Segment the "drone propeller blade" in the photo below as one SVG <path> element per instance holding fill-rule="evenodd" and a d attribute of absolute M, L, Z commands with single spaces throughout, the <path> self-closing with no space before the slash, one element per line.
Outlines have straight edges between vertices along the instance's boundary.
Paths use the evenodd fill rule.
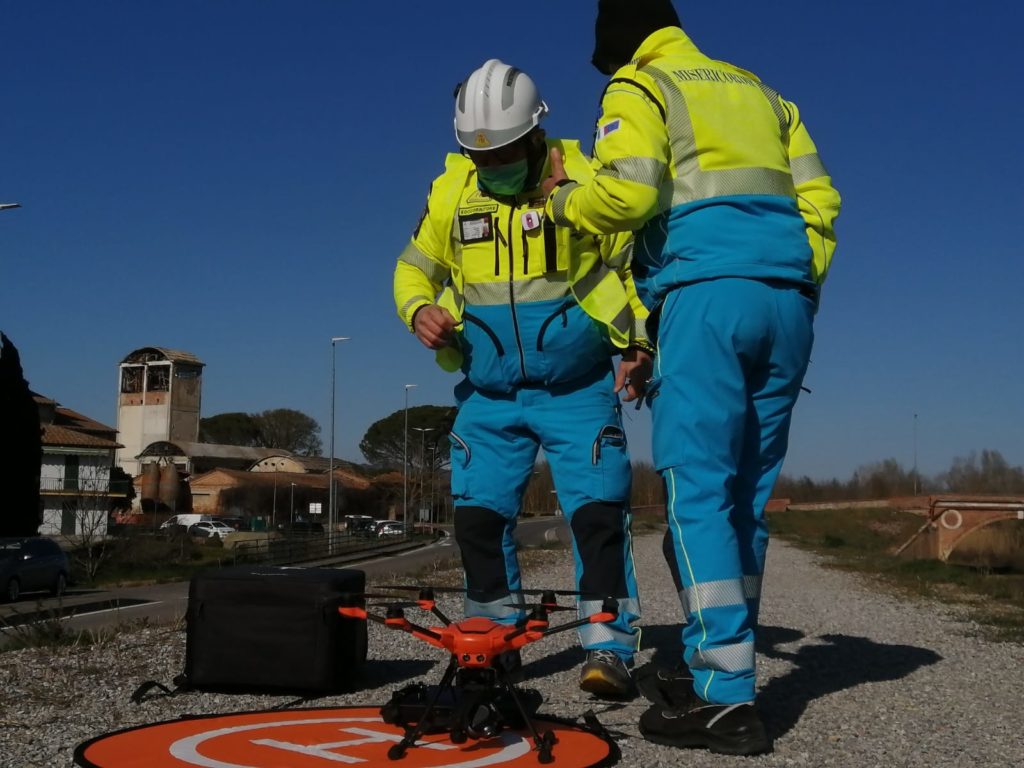
<path fill-rule="evenodd" d="M 365 592 L 363 593 L 344 593 L 342 598 L 356 600 L 368 600 L 372 599 L 389 600 L 396 598 L 395 594 Z"/>
<path fill-rule="evenodd" d="M 390 585 L 379 585 L 379 588 L 407 591 L 421 592 L 429 590 L 438 593 L 444 593 L 465 594 L 466 590 L 462 588 L 427 585 L 404 585 L 392 584 Z"/>
<path fill-rule="evenodd" d="M 504 607 L 522 610 L 531 610 L 540 609 L 546 612 L 565 611 L 573 611 L 578 610 L 573 606 L 566 606 L 550 603 L 527 603 L 519 604 L 512 603 L 503 605 Z"/>
<path fill-rule="evenodd" d="M 519 589 L 517 590 L 512 590 L 512 594 L 520 594 L 543 597 L 546 595 L 576 597 L 580 597 L 592 599 L 602 599 L 608 596 L 602 593 L 588 592 L 573 590 L 551 589 Z"/>

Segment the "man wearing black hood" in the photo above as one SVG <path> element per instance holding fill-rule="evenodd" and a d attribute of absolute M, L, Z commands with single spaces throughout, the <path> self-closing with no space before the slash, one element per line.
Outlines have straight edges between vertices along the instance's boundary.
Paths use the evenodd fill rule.
<path fill-rule="evenodd" d="M 654 418 L 653 455 L 667 488 L 666 556 L 684 609 L 683 664 L 676 673 L 658 672 L 637 682 L 656 704 L 641 717 L 640 730 L 650 741 L 735 754 L 755 754 L 772 748 L 755 706 L 754 644 L 768 536 L 764 510 L 786 453 L 791 415 L 809 360 L 818 298 L 835 246 L 833 225 L 840 201 L 796 107 L 747 71 L 703 55 L 683 31 L 669 0 L 600 0 L 593 64 L 610 78 L 594 137 L 599 174 L 582 184 L 567 178 L 553 152 L 546 211 L 555 224 L 594 234 L 636 230 L 633 273 L 639 296 L 658 321 L 656 369 L 647 393 Z"/>

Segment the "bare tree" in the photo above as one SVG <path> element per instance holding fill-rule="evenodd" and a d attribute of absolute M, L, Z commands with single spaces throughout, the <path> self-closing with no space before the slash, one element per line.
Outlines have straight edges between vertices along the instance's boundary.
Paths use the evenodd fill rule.
<path fill-rule="evenodd" d="M 81 465 L 77 479 L 64 480 L 64 492 L 61 497 L 62 529 L 61 537 L 67 545 L 71 559 L 90 582 L 94 581 L 99 570 L 111 553 L 108 524 L 112 507 L 119 497 L 112 497 L 110 487 L 110 467 L 98 462 Z"/>

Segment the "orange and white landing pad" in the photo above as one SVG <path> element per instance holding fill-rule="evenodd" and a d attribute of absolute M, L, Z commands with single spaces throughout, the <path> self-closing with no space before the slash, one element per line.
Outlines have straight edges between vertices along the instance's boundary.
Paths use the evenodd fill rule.
<path fill-rule="evenodd" d="M 398 761 L 387 758 L 388 749 L 403 737 L 403 729 L 383 722 L 378 707 L 340 707 L 235 713 L 185 718 L 135 727 L 99 736 L 80 745 L 74 753 L 75 765 L 86 768 L 337 768 L 342 765 L 391 766 L 398 768 L 474 768 L 488 766 L 541 766 L 529 731 L 504 731 L 492 738 L 453 744 L 447 734 L 426 735 Z M 533 721 L 539 732 L 553 731 L 557 740 L 552 752 L 556 768 L 595 768 L 616 763 L 619 752 L 613 741 L 579 726 L 539 717 Z"/>

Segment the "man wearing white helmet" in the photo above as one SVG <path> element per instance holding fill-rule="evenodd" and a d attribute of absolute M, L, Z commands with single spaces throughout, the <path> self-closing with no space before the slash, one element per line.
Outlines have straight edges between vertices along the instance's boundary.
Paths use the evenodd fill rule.
<path fill-rule="evenodd" d="M 581 644 L 588 652 L 579 685 L 597 695 L 624 696 L 633 690 L 629 672 L 639 635 L 630 624 L 640 616 L 631 550 L 629 502 L 631 474 L 617 391 L 629 402 L 641 396 L 651 369 L 651 348 L 643 325 L 647 314 L 639 301 L 629 271 L 630 236 L 581 237 L 545 218 L 539 182 L 548 172 L 548 152 L 557 147 L 580 178 L 594 173 L 576 141 L 547 140 L 539 124 L 548 110 L 532 80 L 524 73 L 493 58 L 471 74 L 456 90 L 455 132 L 462 153 L 448 155 L 445 172 L 433 182 L 425 209 L 411 240 L 397 261 L 393 290 L 399 316 L 446 369 L 466 375 L 454 390 L 459 409 L 450 437 L 456 536 L 466 574 L 466 614 L 512 622 L 523 613 L 509 599 L 521 584 L 513 534 L 523 495 L 541 446 L 551 467 L 560 503 L 572 531 L 580 614 L 600 613 L 604 596 L 617 598 L 620 616 L 612 623 L 586 625 L 580 632 Z"/>

